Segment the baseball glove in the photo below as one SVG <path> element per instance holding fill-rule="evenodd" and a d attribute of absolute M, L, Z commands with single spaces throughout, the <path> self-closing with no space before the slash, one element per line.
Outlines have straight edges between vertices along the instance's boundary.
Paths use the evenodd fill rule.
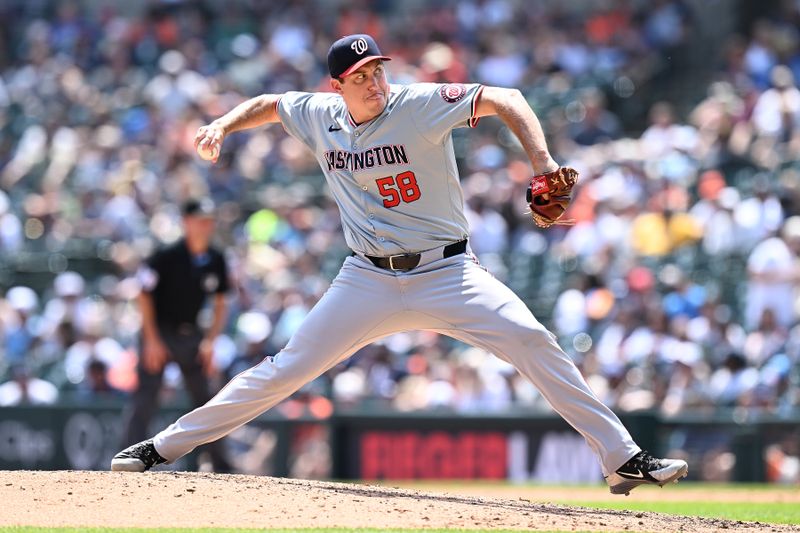
<path fill-rule="evenodd" d="M 530 213 L 536 225 L 542 228 L 547 228 L 555 224 L 571 225 L 575 222 L 571 220 L 560 220 L 569 205 L 571 198 L 571 192 L 577 181 L 579 175 L 578 171 L 570 167 L 561 167 L 557 170 L 532 177 L 530 185 L 527 189 L 526 198 L 530 208 Z"/>

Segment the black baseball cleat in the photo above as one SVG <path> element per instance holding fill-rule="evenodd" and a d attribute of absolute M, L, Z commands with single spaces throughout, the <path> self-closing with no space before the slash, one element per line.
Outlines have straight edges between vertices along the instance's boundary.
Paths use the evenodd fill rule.
<path fill-rule="evenodd" d="M 680 478 L 686 477 L 689 468 L 685 461 L 672 459 L 657 459 L 645 451 L 640 451 L 612 474 L 605 477 L 612 494 L 623 494 L 628 495 L 631 490 L 642 484 L 650 484 L 662 486 L 672 482 L 677 483 Z"/>
<path fill-rule="evenodd" d="M 113 457 L 111 464 L 111 471 L 143 472 L 159 464 L 165 463 L 166 459 L 159 455 L 154 446 L 152 438 L 133 445 L 120 452 Z"/>

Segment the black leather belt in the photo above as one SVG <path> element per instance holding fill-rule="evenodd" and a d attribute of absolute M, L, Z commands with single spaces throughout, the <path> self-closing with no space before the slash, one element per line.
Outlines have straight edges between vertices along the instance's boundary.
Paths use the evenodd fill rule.
<path fill-rule="evenodd" d="M 410 253 L 406 254 L 401 254 L 385 257 L 378 257 L 365 255 L 376 267 L 394 271 L 410 271 L 419 265 L 422 255 L 421 253 Z M 467 239 L 444 246 L 442 250 L 442 258 L 446 258 L 465 253 L 467 249 Z"/>

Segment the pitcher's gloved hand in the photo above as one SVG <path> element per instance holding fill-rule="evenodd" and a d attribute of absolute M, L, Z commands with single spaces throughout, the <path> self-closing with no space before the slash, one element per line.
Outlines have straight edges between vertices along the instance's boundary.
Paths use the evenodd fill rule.
<path fill-rule="evenodd" d="M 572 190 L 577 181 L 579 175 L 578 171 L 570 167 L 561 167 L 556 170 L 532 177 L 530 185 L 527 190 L 526 200 L 529 204 L 531 216 L 536 225 L 543 228 L 556 224 L 570 225 L 575 222 L 571 220 L 560 220 L 570 203 Z"/>

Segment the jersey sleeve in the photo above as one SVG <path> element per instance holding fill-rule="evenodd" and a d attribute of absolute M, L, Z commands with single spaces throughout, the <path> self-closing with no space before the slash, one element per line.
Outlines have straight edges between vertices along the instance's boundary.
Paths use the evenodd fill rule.
<path fill-rule="evenodd" d="M 418 130 L 426 139 L 435 144 L 441 143 L 454 128 L 467 127 L 474 127 L 477 123 L 476 108 L 483 86 L 479 84 L 447 84 L 421 83 L 410 86 L 404 105 L 408 106 L 408 111 L 411 115 Z"/>
<path fill-rule="evenodd" d="M 277 105 L 277 111 L 285 130 L 291 135 L 313 150 L 316 144 L 314 132 L 320 123 L 324 121 L 326 111 L 323 105 L 325 99 L 316 93 L 297 92 L 293 91 L 282 94 Z"/>
<path fill-rule="evenodd" d="M 141 289 L 145 292 L 152 292 L 156 289 L 162 274 L 161 270 L 164 268 L 164 251 L 160 250 L 151 255 L 146 261 L 141 264 L 136 273 L 136 278 L 140 285 Z"/>

